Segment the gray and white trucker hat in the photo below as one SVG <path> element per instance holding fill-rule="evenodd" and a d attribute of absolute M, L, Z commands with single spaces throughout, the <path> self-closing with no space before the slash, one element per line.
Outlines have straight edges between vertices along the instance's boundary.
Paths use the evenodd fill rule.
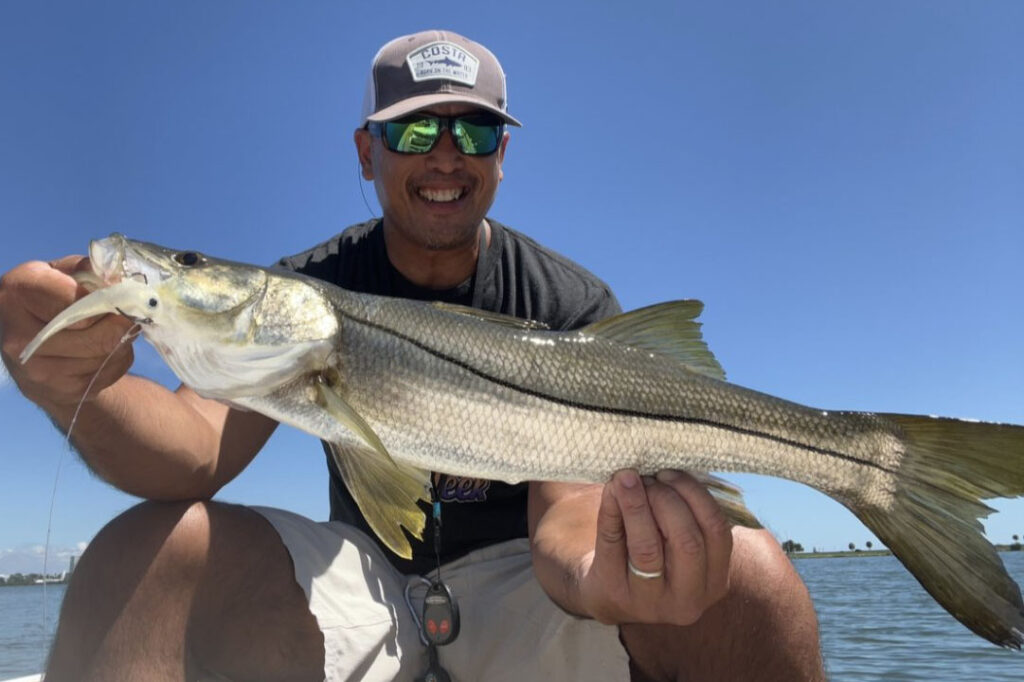
<path fill-rule="evenodd" d="M 450 31 L 430 30 L 397 38 L 384 45 L 378 52 L 372 63 L 363 104 L 360 127 L 365 126 L 369 121 L 380 122 L 396 119 L 426 107 L 446 103 L 467 103 L 495 113 L 511 125 L 522 126 L 519 121 L 507 113 L 507 99 L 505 75 L 496 57 L 482 45 Z"/>

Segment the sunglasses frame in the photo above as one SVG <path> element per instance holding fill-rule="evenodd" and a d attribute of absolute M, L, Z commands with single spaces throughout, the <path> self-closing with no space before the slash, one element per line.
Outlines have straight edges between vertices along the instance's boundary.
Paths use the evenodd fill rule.
<path fill-rule="evenodd" d="M 408 155 L 418 155 L 427 154 L 435 148 L 446 130 L 450 132 L 457 150 L 465 156 L 484 157 L 492 155 L 500 148 L 505 129 L 505 121 L 498 116 L 487 112 L 476 112 L 451 116 L 440 116 L 429 114 L 412 114 L 392 121 L 376 122 L 367 122 L 367 129 L 371 134 L 379 138 L 386 149 L 394 153 Z M 436 121 L 438 125 L 438 133 L 428 148 L 422 151 L 403 151 L 390 148 L 388 141 L 388 137 L 385 132 L 385 127 L 390 124 L 399 124 L 405 122 L 410 125 L 416 122 L 428 120 Z M 492 127 L 497 128 L 495 148 L 489 152 L 481 153 L 473 153 L 464 151 L 458 137 L 454 132 L 456 123 L 460 121 L 478 127 Z M 492 124 L 478 124 L 471 119 L 488 119 L 495 122 Z"/>

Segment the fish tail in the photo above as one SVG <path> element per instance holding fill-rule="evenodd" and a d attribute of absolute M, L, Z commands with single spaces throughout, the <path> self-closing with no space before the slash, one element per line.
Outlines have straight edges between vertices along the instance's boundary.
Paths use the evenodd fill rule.
<path fill-rule="evenodd" d="M 1020 426 L 908 415 L 887 414 L 879 415 L 897 426 L 906 446 L 890 502 L 883 505 L 870 505 L 852 510 L 911 572 L 931 596 L 972 631 L 998 645 L 1019 650 L 1024 644 L 1024 609 L 1020 589 L 1007 572 L 994 547 L 985 539 L 980 519 L 994 511 L 980 500 L 1024 495 L 1024 427 Z"/>

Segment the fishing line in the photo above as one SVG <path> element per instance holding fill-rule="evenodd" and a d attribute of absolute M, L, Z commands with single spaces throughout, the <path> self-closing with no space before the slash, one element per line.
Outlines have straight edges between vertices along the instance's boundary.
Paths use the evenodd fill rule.
<path fill-rule="evenodd" d="M 59 480 L 66 452 L 72 449 L 71 435 L 85 401 L 99 376 L 114 354 L 124 343 L 133 341 L 141 330 L 141 325 L 136 323 L 131 326 L 119 340 L 115 346 L 105 358 L 86 386 L 85 390 L 74 411 L 65 438 L 65 448 L 59 455 L 51 494 L 44 547 L 43 566 L 43 604 L 42 613 L 43 617 L 42 628 L 43 659 L 45 662 L 47 653 L 48 632 L 47 579 L 48 557 L 51 537 L 52 523 Z"/>

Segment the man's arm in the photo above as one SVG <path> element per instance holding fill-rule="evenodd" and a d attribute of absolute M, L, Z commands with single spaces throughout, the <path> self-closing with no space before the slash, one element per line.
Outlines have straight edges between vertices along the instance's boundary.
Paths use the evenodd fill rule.
<path fill-rule="evenodd" d="M 71 431 L 71 439 L 90 468 L 116 487 L 144 498 L 169 500 L 210 497 L 249 463 L 276 427 L 276 422 L 255 413 L 240 413 L 214 401 L 203 399 L 185 386 L 174 392 L 148 380 L 125 374 L 134 360 L 130 344 L 121 342 L 131 323 L 114 315 L 86 320 L 53 336 L 25 366 L 18 361 L 18 355 L 45 323 L 85 293 L 69 275 L 83 266 L 84 258 L 72 256 L 53 263 L 31 262 L 15 268 L 0 279 L 0 347 L 7 370 L 24 395 L 44 409 L 60 429 L 66 432 L 90 381 L 96 378 Z"/>
<path fill-rule="evenodd" d="M 677 472 L 661 472 L 657 478 L 640 478 L 634 471 L 621 471 L 606 485 L 579 485 L 547 482 L 530 484 L 529 521 L 535 573 L 550 597 L 568 611 L 609 623 L 651 623 L 692 624 L 728 591 L 732 535 L 729 523 L 709 493 L 690 476 Z M 627 561 L 642 572 L 664 574 L 647 580 L 631 573 Z"/>

